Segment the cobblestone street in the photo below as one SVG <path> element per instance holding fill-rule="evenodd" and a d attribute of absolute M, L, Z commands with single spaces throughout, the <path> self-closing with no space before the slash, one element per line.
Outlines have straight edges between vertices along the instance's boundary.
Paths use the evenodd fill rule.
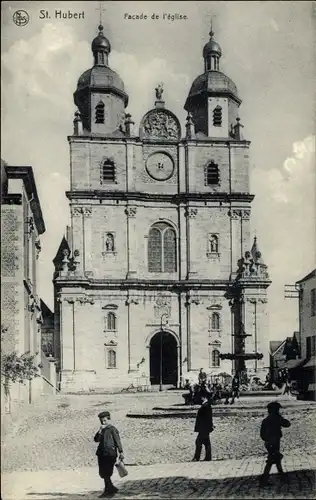
<path fill-rule="evenodd" d="M 74 396 L 70 395 L 43 400 L 25 409 L 2 437 L 3 500 L 42 499 L 58 498 L 68 500 L 97 497 L 102 487 L 102 481 L 98 478 L 93 435 L 98 426 L 97 414 L 105 408 L 111 411 L 113 423 L 119 428 L 130 475 L 123 480 L 115 479 L 121 484 L 122 490 L 116 498 L 181 498 L 191 496 L 198 498 L 254 498 L 270 498 L 272 492 L 280 498 L 313 498 L 315 458 L 315 404 L 300 405 L 300 402 L 285 400 L 283 414 L 291 420 L 292 426 L 285 430 L 281 445 L 284 455 L 284 467 L 288 474 L 288 484 L 282 485 L 276 475 L 272 475 L 269 486 L 262 491 L 258 489 L 258 476 L 262 471 L 265 458 L 265 450 L 259 436 L 259 429 L 262 416 L 252 416 L 245 413 L 229 417 L 214 417 L 215 429 L 212 435 L 213 463 L 190 464 L 194 449 L 194 418 L 135 419 L 125 418 L 129 411 L 147 412 L 156 406 L 167 407 L 181 404 L 181 392 L 168 392 L 159 394 L 118 394 Z M 237 401 L 235 408 L 241 405 L 251 407 L 259 402 L 252 400 Z M 260 402 L 263 410 L 270 399 Z"/>

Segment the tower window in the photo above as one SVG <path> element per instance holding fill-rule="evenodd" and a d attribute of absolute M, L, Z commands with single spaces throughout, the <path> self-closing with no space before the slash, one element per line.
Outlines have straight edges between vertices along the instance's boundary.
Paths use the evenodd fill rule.
<path fill-rule="evenodd" d="M 105 118 L 105 114 L 104 109 L 105 107 L 103 102 L 101 101 L 96 105 L 95 112 L 95 123 L 98 124 L 104 124 Z"/>
<path fill-rule="evenodd" d="M 211 163 L 207 165 L 206 170 L 206 185 L 215 185 L 219 183 L 219 172 L 218 165 L 217 165 L 212 161 Z"/>
<path fill-rule="evenodd" d="M 219 367 L 220 367 L 220 361 L 219 354 L 220 354 L 218 349 L 214 349 L 212 352 L 212 367 L 216 368 Z"/>
<path fill-rule="evenodd" d="M 212 320 L 211 322 L 212 330 L 219 330 L 220 326 L 220 317 L 218 313 L 214 312 L 212 315 Z"/>
<path fill-rule="evenodd" d="M 165 223 L 156 223 L 151 228 L 149 232 L 148 243 L 148 272 L 176 272 L 177 268 L 176 255 L 177 255 L 176 248 L 176 234 L 173 228 Z"/>
<path fill-rule="evenodd" d="M 222 126 L 222 109 L 220 106 L 216 106 L 216 107 L 213 112 L 213 126 L 220 127 Z"/>
<path fill-rule="evenodd" d="M 101 182 L 106 183 L 116 182 L 115 181 L 115 167 L 114 162 L 110 160 L 106 160 L 103 164 L 102 166 L 101 177 Z"/>
<path fill-rule="evenodd" d="M 114 313 L 113 312 L 109 312 L 107 316 L 107 322 L 106 320 L 107 326 L 107 330 L 112 331 L 116 331 L 116 317 Z"/>
<path fill-rule="evenodd" d="M 107 368 L 116 368 L 117 366 L 117 360 L 116 351 L 113 349 L 109 349 L 107 353 Z"/>

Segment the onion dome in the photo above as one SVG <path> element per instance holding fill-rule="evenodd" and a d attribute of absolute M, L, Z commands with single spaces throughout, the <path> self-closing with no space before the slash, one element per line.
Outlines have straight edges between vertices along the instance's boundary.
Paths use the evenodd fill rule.
<path fill-rule="evenodd" d="M 122 80 L 118 74 L 113 70 L 107 66 L 95 66 L 88 70 L 87 70 L 79 77 L 77 85 L 77 92 L 87 87 L 96 89 L 101 88 L 99 89 L 111 88 L 116 91 L 123 96 L 127 106 L 128 97 L 125 93 L 124 88 L 124 84 Z"/>
<path fill-rule="evenodd" d="M 237 88 L 233 81 L 229 77 L 223 73 L 218 71 L 208 71 L 201 75 L 196 78 L 193 83 L 191 87 L 189 95 L 191 96 L 199 94 L 206 91 L 209 92 L 229 92 L 237 95 Z"/>
<path fill-rule="evenodd" d="M 109 40 L 104 36 L 103 31 L 104 27 L 100 24 L 98 28 L 99 30 L 98 36 L 92 41 L 91 48 L 93 53 L 102 52 L 109 54 L 111 51 L 111 46 Z"/>
<path fill-rule="evenodd" d="M 214 32 L 211 30 L 209 34 L 210 35 L 210 39 L 208 43 L 204 46 L 203 51 L 203 58 L 205 59 L 209 56 L 213 54 L 219 56 L 217 57 L 221 57 L 222 53 L 220 45 L 215 41 L 213 40 Z"/>

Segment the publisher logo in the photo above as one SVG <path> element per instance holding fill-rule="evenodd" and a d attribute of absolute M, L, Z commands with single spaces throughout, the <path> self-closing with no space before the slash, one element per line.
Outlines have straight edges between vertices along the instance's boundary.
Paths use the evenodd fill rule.
<path fill-rule="evenodd" d="M 16 25 L 20 27 L 27 25 L 29 21 L 29 15 L 26 11 L 22 10 L 17 10 L 13 15 L 13 20 Z"/>

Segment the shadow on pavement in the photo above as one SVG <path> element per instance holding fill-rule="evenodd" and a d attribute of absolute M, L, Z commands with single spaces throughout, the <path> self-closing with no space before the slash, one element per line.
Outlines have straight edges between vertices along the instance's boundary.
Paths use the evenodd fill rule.
<path fill-rule="evenodd" d="M 114 499 L 152 499 L 199 498 L 217 499 L 272 498 L 281 498 L 310 499 L 315 498 L 315 490 L 316 470 L 298 470 L 286 473 L 285 481 L 283 483 L 277 474 L 272 474 L 269 479 L 269 484 L 263 488 L 259 488 L 259 476 L 244 476 L 236 478 L 210 479 L 191 478 L 180 476 L 139 480 L 127 480 L 117 486 L 120 488 Z M 29 499 L 34 498 L 44 500 L 78 500 L 98 498 L 103 490 L 93 491 L 80 494 L 65 493 L 59 492 L 50 493 L 34 492 L 27 495 Z"/>

